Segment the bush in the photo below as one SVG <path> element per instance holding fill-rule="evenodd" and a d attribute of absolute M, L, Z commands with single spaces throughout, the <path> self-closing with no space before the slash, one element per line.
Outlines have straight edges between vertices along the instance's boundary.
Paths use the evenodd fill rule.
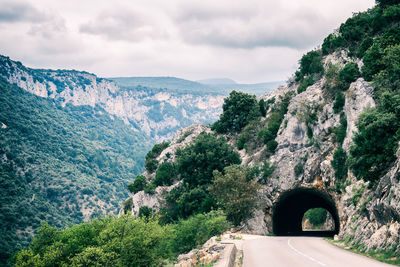
<path fill-rule="evenodd" d="M 135 179 L 133 183 L 129 184 L 128 185 L 128 190 L 134 194 L 138 193 L 136 192 L 142 191 L 147 184 L 146 177 L 143 175 L 138 175 Z"/>
<path fill-rule="evenodd" d="M 150 158 L 151 159 L 146 159 L 145 163 L 145 167 L 148 172 L 151 173 L 152 173 L 157 169 L 158 165 L 158 161 L 156 159 Z"/>
<path fill-rule="evenodd" d="M 215 169 L 213 174 L 214 176 L 213 183 L 210 190 L 217 200 L 219 205 L 224 211 L 228 218 L 234 225 L 238 225 L 247 218 L 255 207 L 257 198 L 257 192 L 260 187 L 259 184 L 248 178 L 249 174 L 246 170 L 241 169 L 238 165 L 233 165 L 225 168 L 224 170 L 224 174 Z"/>
<path fill-rule="evenodd" d="M 267 147 L 268 152 L 273 153 L 274 153 L 278 145 L 278 142 L 274 140 L 270 140 L 269 142 L 268 140 Z"/>
<path fill-rule="evenodd" d="M 322 74 L 324 70 L 322 63 L 322 56 L 320 52 L 316 51 L 310 51 L 301 58 L 299 64 L 300 62 L 300 71 L 301 75 L 305 76 L 306 75 Z"/>
<path fill-rule="evenodd" d="M 158 162 L 156 159 L 161 153 L 161 152 L 169 146 L 169 142 L 163 142 L 159 144 L 155 144 L 151 150 L 147 153 L 145 159 L 146 159 L 145 163 L 145 167 L 148 172 L 152 173 L 156 170 L 158 166 Z"/>
<path fill-rule="evenodd" d="M 306 91 L 306 89 L 310 86 L 314 84 L 314 80 L 312 76 L 310 76 L 302 80 L 301 81 L 297 89 L 297 93 L 299 94 L 305 91 Z"/>
<path fill-rule="evenodd" d="M 144 192 L 151 195 L 155 194 L 156 185 L 153 183 L 148 183 L 144 188 Z"/>
<path fill-rule="evenodd" d="M 266 161 L 264 161 L 262 169 L 261 168 L 262 174 L 261 179 L 258 181 L 261 182 L 263 184 L 265 184 L 268 180 L 276 168 L 276 167 L 271 164 L 270 162 Z"/>
<path fill-rule="evenodd" d="M 314 225 L 315 226 L 321 225 L 324 223 L 325 223 L 327 215 L 327 210 L 323 208 L 313 208 L 306 211 L 303 216 L 303 219 L 308 219 L 310 223 Z"/>
<path fill-rule="evenodd" d="M 267 112 L 266 108 L 266 104 L 264 100 L 265 99 L 261 99 L 260 98 L 259 105 L 261 116 L 265 117 Z"/>
<path fill-rule="evenodd" d="M 333 159 L 331 162 L 331 164 L 335 172 L 335 177 L 338 182 L 344 181 L 347 176 L 348 167 L 347 162 L 347 155 L 343 148 L 340 147 L 334 152 Z"/>
<path fill-rule="evenodd" d="M 154 179 L 153 182 L 156 186 L 162 186 L 166 185 L 168 186 L 172 184 L 173 182 L 177 177 L 177 172 L 175 164 L 168 162 L 163 162 L 158 168 Z"/>
<path fill-rule="evenodd" d="M 139 218 L 150 218 L 153 213 L 153 209 L 147 206 L 141 206 L 139 209 Z"/>
<path fill-rule="evenodd" d="M 349 62 L 351 63 L 347 63 L 343 69 L 339 72 L 339 76 L 340 80 L 344 82 L 346 86 L 343 88 L 341 89 L 345 90 L 347 89 L 349 84 L 355 81 L 361 75 L 357 64 L 353 62 Z"/>
<path fill-rule="evenodd" d="M 335 101 L 333 107 L 334 113 L 336 114 L 342 111 L 345 104 L 345 98 L 344 94 L 340 91 L 337 91 L 336 94 Z"/>
<path fill-rule="evenodd" d="M 247 94 L 247 93 L 232 91 L 229 96 L 229 97 L 224 100 L 223 108 L 223 112 L 220 116 L 219 120 L 212 125 L 212 129 L 219 133 L 238 132 L 242 129 L 251 121 L 260 117 L 261 116 L 260 109 L 255 96 Z"/>
<path fill-rule="evenodd" d="M 301 176 L 299 175 L 303 174 L 304 170 L 304 163 L 300 162 L 301 163 L 296 164 L 294 168 L 294 172 L 296 177 Z"/>
<path fill-rule="evenodd" d="M 234 164 L 240 164 L 241 161 L 239 155 L 231 145 L 227 144 L 225 139 L 221 137 L 218 138 L 211 134 L 202 133 L 188 146 L 181 150 L 177 151 L 176 157 L 177 157 L 178 172 L 185 183 L 188 183 L 192 188 L 198 185 L 202 185 L 211 183 L 213 171 L 215 170 L 222 171 L 226 166 Z"/>
<path fill-rule="evenodd" d="M 341 112 L 340 117 L 340 126 L 334 129 L 334 132 L 335 136 L 334 141 L 339 144 L 342 145 L 344 140 L 346 136 L 347 128 L 347 119 L 344 112 Z"/>
<path fill-rule="evenodd" d="M 225 215 L 219 211 L 213 211 L 206 214 L 200 214 L 189 217 L 187 220 L 180 220 L 177 225 L 174 226 L 174 232 L 175 236 L 172 241 L 172 246 L 174 251 L 178 254 L 184 253 L 189 251 L 193 248 L 202 244 L 206 241 L 213 236 L 221 234 L 227 230 L 230 226 L 226 219 Z"/>
<path fill-rule="evenodd" d="M 376 183 L 389 167 L 395 159 L 395 153 L 397 149 L 399 137 L 397 133 L 398 133 L 400 117 L 390 112 L 380 111 L 376 109 L 370 109 L 365 111 L 361 114 L 357 123 L 358 132 L 355 135 L 353 139 L 354 143 L 350 150 L 350 168 L 357 177 L 372 182 L 372 184 Z M 385 107 L 390 110 L 390 105 L 400 107 L 400 97 L 394 97 L 387 102 L 388 107 Z M 392 96 L 386 95 L 390 98 Z"/>

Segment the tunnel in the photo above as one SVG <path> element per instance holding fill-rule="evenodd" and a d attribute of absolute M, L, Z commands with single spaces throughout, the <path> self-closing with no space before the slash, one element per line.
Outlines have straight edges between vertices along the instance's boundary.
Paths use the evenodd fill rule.
<path fill-rule="evenodd" d="M 339 233 L 339 218 L 337 209 L 334 201 L 327 193 L 311 188 L 297 188 L 284 192 L 278 199 L 273 209 L 273 231 L 275 235 L 282 236 L 322 236 L 329 237 Z M 324 208 L 331 214 L 334 222 L 334 230 L 324 231 L 303 231 L 302 226 L 302 221 L 304 213 L 311 208 Z"/>

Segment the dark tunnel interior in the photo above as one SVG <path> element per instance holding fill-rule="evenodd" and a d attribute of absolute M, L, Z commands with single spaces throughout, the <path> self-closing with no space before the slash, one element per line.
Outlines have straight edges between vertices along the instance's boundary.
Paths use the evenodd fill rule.
<path fill-rule="evenodd" d="M 305 236 L 333 236 L 339 232 L 339 217 L 335 203 L 329 195 L 316 189 L 306 188 L 297 188 L 283 193 L 279 198 L 273 210 L 273 233 L 279 236 L 294 236 L 298 235 Z M 302 221 L 304 213 L 311 208 L 323 208 L 330 212 L 333 218 L 335 227 L 334 230 L 326 231 L 302 231 Z"/>

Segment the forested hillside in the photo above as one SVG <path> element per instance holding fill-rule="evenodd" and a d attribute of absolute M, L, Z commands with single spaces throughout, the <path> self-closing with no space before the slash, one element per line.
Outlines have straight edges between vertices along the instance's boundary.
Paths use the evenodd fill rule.
<path fill-rule="evenodd" d="M 90 218 L 117 211 L 121 200 L 127 197 L 126 183 L 143 170 L 144 157 L 152 142 L 143 134 L 136 132 L 117 118 L 111 116 L 102 109 L 85 106 L 75 106 L 69 105 L 62 107 L 59 101 L 38 97 L 0 79 L 0 86 L 0 180 L 1 191 L 0 200 L 0 231 L 2 238 L 0 242 L 1 264 L 17 249 L 25 247 L 42 220 L 54 226 L 63 227 L 70 223 L 78 223 Z"/>

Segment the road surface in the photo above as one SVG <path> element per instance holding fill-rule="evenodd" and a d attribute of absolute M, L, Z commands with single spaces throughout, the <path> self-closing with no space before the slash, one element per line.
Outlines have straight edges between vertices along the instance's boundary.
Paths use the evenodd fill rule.
<path fill-rule="evenodd" d="M 356 254 L 337 247 L 325 241 L 321 238 L 311 237 L 261 237 L 257 239 L 243 241 L 243 267 L 285 267 L 300 267 L 304 266 L 309 267 L 335 266 L 346 267 L 366 267 L 391 266 L 393 265 L 384 264 L 361 255 Z"/>

